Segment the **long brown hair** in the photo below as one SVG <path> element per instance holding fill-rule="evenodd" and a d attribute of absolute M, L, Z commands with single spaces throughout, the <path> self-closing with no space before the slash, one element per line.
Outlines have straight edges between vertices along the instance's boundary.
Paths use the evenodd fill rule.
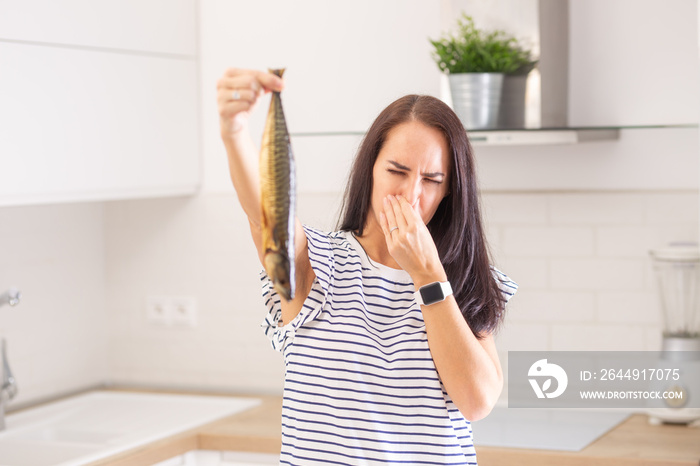
<path fill-rule="evenodd" d="M 442 201 L 427 226 L 435 243 L 458 305 L 465 319 L 477 338 L 484 338 L 483 332 L 490 333 L 496 330 L 504 316 L 504 299 L 499 290 L 497 282 L 491 270 L 489 253 L 483 229 L 480 211 L 478 187 L 472 150 L 462 123 L 452 109 L 437 98 L 424 95 L 407 95 L 395 101 L 383 110 L 373 123 L 365 136 L 354 161 L 348 181 L 342 205 L 337 229 L 354 232 L 362 236 L 370 206 L 373 183 L 373 167 L 390 130 L 402 123 L 415 120 L 441 131 L 447 141 L 451 155 L 450 192 Z"/>

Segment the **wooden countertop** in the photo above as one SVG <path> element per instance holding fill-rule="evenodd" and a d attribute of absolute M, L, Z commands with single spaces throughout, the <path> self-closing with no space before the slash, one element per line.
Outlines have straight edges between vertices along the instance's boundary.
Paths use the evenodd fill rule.
<path fill-rule="evenodd" d="M 571 452 L 493 447 L 477 447 L 477 459 L 480 466 L 591 466 L 700 466 L 700 428 L 668 425 L 653 426 L 648 423 L 646 415 L 634 414 L 579 452 Z M 267 453 L 278 453 L 281 445 L 281 433 L 280 416 L 282 404 L 281 396 L 253 396 L 262 400 L 261 404 L 254 408 L 187 432 L 118 455 L 91 465 L 129 466 L 150 465 L 196 449 L 245 451 Z"/>

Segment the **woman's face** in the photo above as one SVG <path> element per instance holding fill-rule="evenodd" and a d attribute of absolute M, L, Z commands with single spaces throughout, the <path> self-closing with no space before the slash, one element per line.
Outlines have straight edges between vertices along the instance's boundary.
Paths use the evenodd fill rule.
<path fill-rule="evenodd" d="M 424 223 L 428 224 L 449 189 L 451 159 L 447 141 L 441 132 L 418 121 L 414 120 L 396 126 L 389 132 L 373 168 L 373 187 L 371 206 L 375 221 L 379 224 L 379 214 L 383 209 L 383 199 L 389 194 L 403 196 L 420 215 Z"/>

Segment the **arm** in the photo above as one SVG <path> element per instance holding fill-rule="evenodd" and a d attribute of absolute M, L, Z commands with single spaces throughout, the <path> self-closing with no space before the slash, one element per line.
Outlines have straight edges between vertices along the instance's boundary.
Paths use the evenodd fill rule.
<path fill-rule="evenodd" d="M 258 151 L 254 144 L 248 128 L 249 116 L 254 109 L 259 99 L 266 92 L 283 89 L 283 81 L 276 76 L 260 71 L 229 69 L 217 83 L 217 97 L 220 120 L 221 137 L 227 152 L 230 176 L 242 208 L 247 215 L 253 240 L 261 263 L 263 258 L 262 243 L 260 190 L 258 164 Z M 281 300 L 283 323 L 288 323 L 298 314 L 309 293 L 315 276 L 308 257 L 307 239 L 300 222 L 297 217 L 295 224 L 295 233 L 296 295 L 292 301 Z M 232 96 L 236 89 L 241 98 L 235 101 Z"/>
<path fill-rule="evenodd" d="M 475 421 L 486 417 L 495 404 L 502 390 L 503 384 L 502 371 L 492 334 L 479 341 L 465 321 L 453 296 L 449 296 L 445 301 L 421 307 L 431 354 L 445 388 L 455 404 L 467 420 Z M 421 218 L 404 198 L 393 198 L 380 216 L 380 222 L 390 253 L 401 267 L 410 274 L 417 289 L 424 285 L 438 281 L 446 281 L 447 277 L 431 236 Z M 389 233 L 394 226 L 399 226 L 398 230 Z"/>
<path fill-rule="evenodd" d="M 477 339 L 467 324 L 453 296 L 449 296 L 446 300 L 427 306 L 421 306 L 431 353 L 445 388 L 457 407 L 468 420 L 476 421 L 487 416 L 497 401 L 503 387 L 503 376 L 493 337 L 491 333 L 481 340 Z M 421 286 L 438 281 L 446 281 L 438 274 L 414 281 L 417 290 Z"/>

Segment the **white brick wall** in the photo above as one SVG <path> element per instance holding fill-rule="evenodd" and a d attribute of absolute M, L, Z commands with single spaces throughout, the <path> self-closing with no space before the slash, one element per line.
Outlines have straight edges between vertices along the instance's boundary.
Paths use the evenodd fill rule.
<path fill-rule="evenodd" d="M 280 392 L 283 380 L 283 355 L 272 350 L 260 327 L 265 312 L 258 273 L 262 269 L 251 238 L 247 220 L 234 194 L 208 194 L 193 198 L 127 201 L 107 205 L 107 290 L 111 338 L 109 353 L 110 374 L 113 382 L 142 385 L 173 385 L 183 387 L 205 387 L 222 390 Z M 194 328 L 159 327 L 147 322 L 145 315 L 146 296 L 194 296 L 198 302 L 198 325 Z M 301 194 L 298 200 L 298 215 L 303 223 L 332 230 L 339 205 L 338 194 Z"/>
<path fill-rule="evenodd" d="M 682 192 L 634 192 L 536 193 L 520 194 L 492 192 L 483 194 L 485 213 L 494 254 L 498 266 L 520 285 L 520 289 L 509 305 L 506 328 L 499 337 L 499 351 L 536 349 L 559 350 L 659 350 L 663 323 L 648 251 L 674 240 L 698 241 L 698 197 L 695 191 Z M 528 336 L 516 335 L 513 327 L 532 334 L 536 344 Z"/>
<path fill-rule="evenodd" d="M 243 212 L 232 194 L 206 194 L 195 198 L 120 202 L 107 205 L 107 277 L 111 340 L 109 356 L 111 378 L 117 382 L 151 385 L 203 386 L 216 389 L 279 392 L 283 382 L 282 355 L 271 350 L 259 327 L 264 312 L 257 273 L 260 269 Z M 671 239 L 694 239 L 697 235 L 697 192 L 674 193 L 659 192 L 633 193 L 483 193 L 485 223 L 497 265 L 521 286 L 508 307 L 505 324 L 497 335 L 497 347 L 505 371 L 508 350 L 659 350 L 662 321 L 647 251 Z M 152 294 L 194 295 L 199 301 L 199 326 L 194 329 L 167 329 L 150 326 L 144 318 L 145 296 Z M 334 228 L 341 194 L 301 193 L 298 203 L 301 222 L 325 229 Z M 678 209 L 676 216 L 666 213 L 672 208 Z"/>
<path fill-rule="evenodd" d="M 0 336 L 6 339 L 8 360 L 18 385 L 18 393 L 9 406 L 23 405 L 38 400 L 100 384 L 107 379 L 106 357 L 108 341 L 105 302 L 104 218 L 102 205 L 86 203 L 57 205 L 0 208 L 0 244 L 2 248 L 0 263 L 0 294 L 12 285 L 22 290 L 21 302 L 16 307 L 3 306 L 0 310 Z"/>
<path fill-rule="evenodd" d="M 10 362 L 21 387 L 17 404 L 111 380 L 117 383 L 273 392 L 280 392 L 284 373 L 281 355 L 271 350 L 259 327 L 264 312 L 257 273 L 260 269 L 245 219 L 234 194 L 208 194 L 192 198 L 143 200 L 93 204 L 0 209 L 0 237 L 5 246 L 0 278 L 2 286 L 18 285 L 25 297 L 17 308 L 2 307 L 0 333 L 8 339 Z M 698 192 L 686 192 L 592 193 L 483 193 L 486 226 L 497 266 L 519 283 L 520 289 L 508 306 L 505 324 L 497 335 L 497 347 L 505 371 L 508 350 L 652 350 L 660 349 L 662 321 L 648 250 L 672 240 L 695 240 L 698 233 Z M 192 295 L 199 303 L 199 324 L 195 329 L 154 327 L 145 320 L 145 298 L 149 295 Z M 334 228 L 340 199 L 339 193 L 299 195 L 299 215 L 304 223 L 327 229 Z"/>

